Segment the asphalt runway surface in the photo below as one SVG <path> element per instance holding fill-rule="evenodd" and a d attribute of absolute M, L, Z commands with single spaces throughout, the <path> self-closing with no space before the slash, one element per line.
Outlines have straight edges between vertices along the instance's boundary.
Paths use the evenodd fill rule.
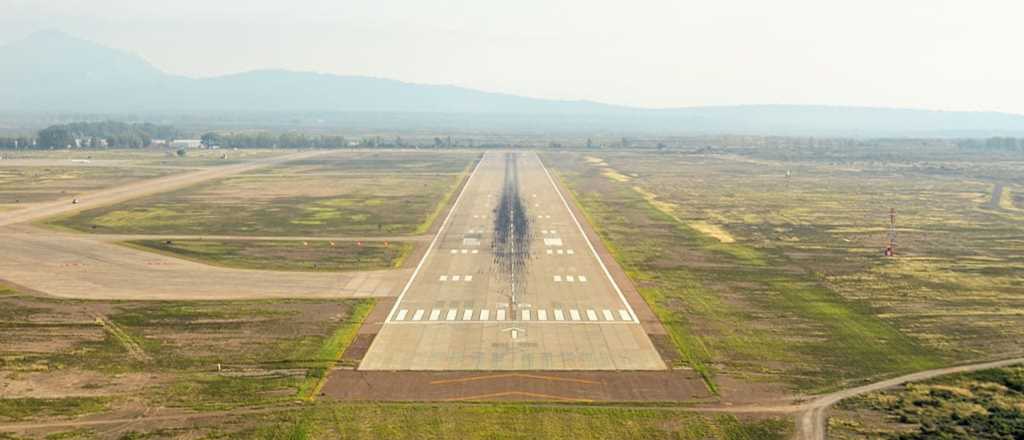
<path fill-rule="evenodd" d="M 667 368 L 620 289 L 616 285 L 548 171 L 534 153 L 487 152 L 474 171 L 420 263 L 399 296 L 360 365 L 359 370 L 663 370 Z"/>

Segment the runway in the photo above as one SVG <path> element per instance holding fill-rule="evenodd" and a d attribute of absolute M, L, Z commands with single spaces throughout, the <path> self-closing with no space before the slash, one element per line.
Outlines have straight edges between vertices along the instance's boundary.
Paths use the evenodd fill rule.
<path fill-rule="evenodd" d="M 359 370 L 661 370 L 667 368 L 625 298 L 587 238 L 567 202 L 535 153 L 488 152 L 478 165 L 395 304 L 360 365 Z"/>

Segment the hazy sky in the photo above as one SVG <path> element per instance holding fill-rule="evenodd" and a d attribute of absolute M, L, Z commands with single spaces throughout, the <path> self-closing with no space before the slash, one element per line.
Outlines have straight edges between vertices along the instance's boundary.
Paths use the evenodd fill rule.
<path fill-rule="evenodd" d="M 139 54 L 165 71 L 191 76 L 207 76 L 261 68 L 281 68 L 393 78 L 412 82 L 449 84 L 538 97 L 594 100 L 620 104 L 655 107 L 727 104 L 822 104 L 888 106 L 959 110 L 994 110 L 1024 113 L 1024 1 L 1018 0 L 629 0 L 477 0 L 455 1 L 399 0 L 353 1 L 331 0 L 0 0 L 0 43 L 14 40 L 40 29 L 58 29 L 107 45 Z"/>

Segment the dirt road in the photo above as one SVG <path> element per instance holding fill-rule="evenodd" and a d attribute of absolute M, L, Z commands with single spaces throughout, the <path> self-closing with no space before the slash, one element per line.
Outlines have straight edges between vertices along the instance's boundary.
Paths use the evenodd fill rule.
<path fill-rule="evenodd" d="M 833 405 L 842 400 L 864 394 L 904 384 L 910 382 L 922 381 L 946 375 L 1003 367 L 1024 363 L 1024 357 L 1005 360 L 957 366 L 919 372 L 906 375 L 854 388 L 847 389 L 819 397 L 806 404 L 804 409 L 797 417 L 797 438 L 801 440 L 822 440 L 826 438 L 827 432 L 827 411 Z"/>

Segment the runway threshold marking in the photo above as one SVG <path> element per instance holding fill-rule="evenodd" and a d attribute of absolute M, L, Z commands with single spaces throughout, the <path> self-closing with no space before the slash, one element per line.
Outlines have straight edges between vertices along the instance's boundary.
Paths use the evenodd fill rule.
<path fill-rule="evenodd" d="M 582 379 L 566 378 L 551 376 L 533 374 L 515 373 L 509 373 L 505 374 L 499 374 L 472 376 L 454 379 L 446 379 L 431 381 L 430 385 L 439 385 L 457 383 L 461 383 L 477 381 L 492 380 L 511 378 L 518 378 L 540 380 L 559 382 L 567 382 L 590 385 L 600 385 L 604 382 Z"/>
<path fill-rule="evenodd" d="M 550 183 L 561 200 L 565 208 L 569 213 L 578 230 L 583 237 L 586 244 L 589 249 L 618 295 L 623 305 L 628 310 L 633 322 L 640 323 L 631 306 L 623 293 L 613 278 L 609 270 L 600 257 L 575 214 L 545 165 L 535 153 L 535 158 L 547 176 Z"/>
<path fill-rule="evenodd" d="M 388 314 L 385 323 L 390 323 L 405 296 L 431 253 L 435 248 L 442 234 L 447 231 L 451 218 L 460 205 L 462 199 L 485 159 L 486 155 L 483 155 L 479 160 L 460 191 L 457 197 L 427 249 L 414 270 L 412 274 L 400 293 Z"/>
<path fill-rule="evenodd" d="M 490 316 L 490 309 L 481 309 L 479 320 L 473 321 L 474 309 L 447 308 L 447 310 L 433 309 L 427 321 L 443 321 L 449 324 L 467 324 L 483 322 L 488 320 Z M 608 309 L 600 309 L 590 308 L 577 309 L 577 314 L 582 316 L 585 311 L 587 320 L 579 319 L 580 323 L 590 321 L 608 324 L 632 324 L 632 319 L 626 310 L 620 308 L 619 315 L 621 321 L 617 320 L 612 310 Z M 548 318 L 547 309 L 521 309 L 518 321 L 537 321 L 546 322 Z M 417 314 L 413 315 L 411 321 L 407 321 L 410 309 L 399 309 L 394 319 L 394 324 L 408 324 L 412 321 L 420 321 L 425 314 L 425 310 L 416 310 Z M 495 312 L 497 321 L 517 321 L 513 315 L 505 309 L 498 308 Z M 554 310 L 557 321 L 565 316 L 558 310 Z M 460 311 L 462 317 L 459 321 Z M 430 322 L 417 323 L 426 324 Z M 571 322 L 577 319 L 570 319 Z M 571 316 L 574 311 L 570 311 Z M 603 321 L 599 318 L 603 316 Z M 435 314 L 438 318 L 434 319 Z"/>

